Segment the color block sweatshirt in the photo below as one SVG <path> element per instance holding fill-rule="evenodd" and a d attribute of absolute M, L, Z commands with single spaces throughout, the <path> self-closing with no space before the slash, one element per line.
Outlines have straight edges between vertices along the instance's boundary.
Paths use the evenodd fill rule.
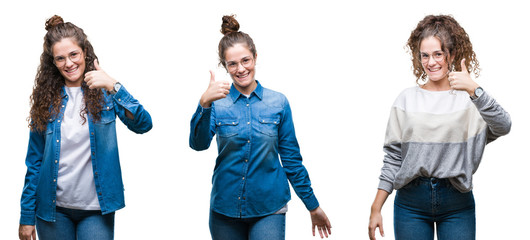
<path fill-rule="evenodd" d="M 468 93 L 464 91 L 455 91 L 453 95 L 450 91 L 428 91 L 416 86 L 404 90 L 397 98 L 392 106 L 386 132 L 384 147 L 384 164 L 381 171 L 379 188 L 390 193 L 395 189 L 399 189 L 417 177 L 424 177 L 447 178 L 455 188 L 462 192 L 472 191 L 472 177 L 481 162 L 483 152 L 486 144 L 508 133 L 511 127 L 511 120 L 509 114 L 490 96 L 485 92 L 477 99 L 471 100 Z"/>

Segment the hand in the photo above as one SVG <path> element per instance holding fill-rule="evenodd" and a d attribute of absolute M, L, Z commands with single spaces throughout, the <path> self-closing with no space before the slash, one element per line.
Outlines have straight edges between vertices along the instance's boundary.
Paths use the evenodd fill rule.
<path fill-rule="evenodd" d="M 94 59 L 94 67 L 97 69 L 86 73 L 85 76 L 84 81 L 86 82 L 90 89 L 101 88 L 105 89 L 108 91 L 112 91 L 114 87 L 114 85 L 117 81 L 109 76 L 108 74 L 103 71 L 99 65 L 97 58 L 95 61 Z"/>
<path fill-rule="evenodd" d="M 379 228 L 380 235 L 383 237 L 384 237 L 384 233 L 383 226 L 382 216 L 380 211 L 372 211 L 370 218 L 368 229 L 369 229 L 369 236 L 370 240 L 375 240 L 375 234 L 376 228 Z"/>
<path fill-rule="evenodd" d="M 22 240 L 35 240 L 37 239 L 36 236 L 35 226 L 33 225 L 21 225 L 23 224 L 19 225 L 19 239 Z"/>
<path fill-rule="evenodd" d="M 474 94 L 475 89 L 480 86 L 477 83 L 472 80 L 470 75 L 465 64 L 465 59 L 462 59 L 461 64 L 462 71 L 460 72 L 453 72 L 449 73 L 449 75 L 448 79 L 450 83 L 452 89 L 459 90 L 463 90 L 467 91 L 470 96 L 473 96 Z"/>
<path fill-rule="evenodd" d="M 210 70 L 210 74 L 211 76 L 208 88 L 207 89 L 203 94 L 201 97 L 200 101 L 200 105 L 203 107 L 210 107 L 212 102 L 224 98 L 229 94 L 230 88 L 230 83 L 226 81 L 215 81 L 215 77 L 214 73 Z"/>
<path fill-rule="evenodd" d="M 324 238 L 324 234 L 327 239 L 328 237 L 328 233 L 330 236 L 331 232 L 331 225 L 329 220 L 327 216 L 324 212 L 319 206 L 315 209 L 310 211 L 311 218 L 312 224 L 312 232 L 314 237 L 315 235 L 315 226 L 317 227 L 321 238 Z"/>

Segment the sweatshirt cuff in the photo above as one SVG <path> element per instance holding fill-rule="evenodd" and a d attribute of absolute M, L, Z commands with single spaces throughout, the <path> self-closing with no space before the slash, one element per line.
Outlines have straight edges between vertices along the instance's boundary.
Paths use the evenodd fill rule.
<path fill-rule="evenodd" d="M 316 209 L 318 206 L 319 208 L 319 203 L 317 199 L 313 193 L 310 197 L 303 199 L 302 200 L 306 207 L 309 211 Z"/>
<path fill-rule="evenodd" d="M 380 180 L 378 188 L 379 189 L 383 190 L 389 193 L 390 195 L 393 191 L 393 184 L 389 182 L 384 180 Z"/>

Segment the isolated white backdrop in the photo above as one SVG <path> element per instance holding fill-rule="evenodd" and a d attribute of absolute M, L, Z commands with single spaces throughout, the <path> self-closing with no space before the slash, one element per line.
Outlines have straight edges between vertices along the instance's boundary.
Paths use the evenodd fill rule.
<path fill-rule="evenodd" d="M 19 201 L 26 169 L 24 163 L 29 133 L 26 120 L 29 109 L 29 99 L 42 48 L 45 20 L 56 13 L 84 29 L 92 43 L 104 70 L 122 83 L 143 104 L 153 117 L 154 129 L 143 135 L 136 135 L 118 123 L 119 145 L 127 207 L 116 213 L 116 239 L 209 239 L 208 218 L 211 177 L 217 150 L 214 142 L 209 150 L 197 153 L 188 147 L 189 121 L 209 80 L 208 70 L 217 68 L 217 45 L 220 37 L 221 15 L 235 13 L 243 31 L 253 36 L 258 52 L 256 77 L 266 87 L 282 92 L 289 98 L 305 166 L 309 171 L 315 193 L 333 225 L 331 239 L 367 239 L 367 228 L 370 206 L 375 195 L 383 156 L 382 147 L 390 105 L 401 90 L 415 84 L 409 56 L 404 48 L 407 38 L 418 22 L 427 14 L 452 14 L 468 32 L 483 70 L 478 82 L 487 91 L 510 113 L 513 121 L 512 133 L 487 146 L 482 164 L 474 178 L 477 213 L 477 239 L 528 239 L 529 199 L 522 197 L 527 191 L 527 176 L 530 165 L 527 150 L 530 118 L 527 95 L 529 87 L 528 67 L 530 52 L 528 45 L 530 18 L 522 2 L 504 1 L 493 4 L 480 1 L 301 1 L 150 1 L 5 1 L 0 4 L 0 96 L 2 136 L 0 140 L 0 213 L 0 239 L 18 239 Z M 294 193 L 287 216 L 287 239 L 312 239 L 309 214 Z M 393 194 L 382 209 L 387 239 L 393 239 L 392 218 Z"/>

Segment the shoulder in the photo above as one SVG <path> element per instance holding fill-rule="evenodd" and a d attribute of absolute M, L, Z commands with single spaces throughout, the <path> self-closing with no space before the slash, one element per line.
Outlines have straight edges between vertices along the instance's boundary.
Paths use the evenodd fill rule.
<path fill-rule="evenodd" d="M 287 97 L 282 93 L 267 88 L 263 88 L 263 102 L 268 105 L 274 107 L 284 107 L 289 104 L 288 101 Z"/>
<path fill-rule="evenodd" d="M 392 107 L 396 107 L 401 109 L 405 109 L 408 101 L 406 101 L 413 98 L 422 90 L 417 86 L 413 86 L 415 87 L 410 87 L 405 89 L 401 91 L 394 101 Z"/>

